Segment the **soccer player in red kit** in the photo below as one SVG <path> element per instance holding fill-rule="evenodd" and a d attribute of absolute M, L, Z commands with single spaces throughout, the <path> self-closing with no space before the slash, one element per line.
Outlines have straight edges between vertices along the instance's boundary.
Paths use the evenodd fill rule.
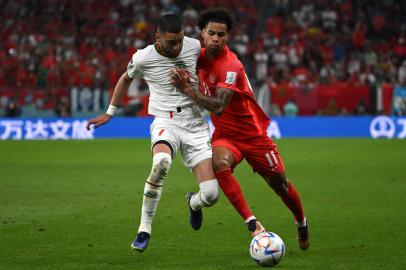
<path fill-rule="evenodd" d="M 202 31 L 204 45 L 198 62 L 200 82 L 200 92 L 194 91 L 188 83 L 188 75 L 179 68 L 172 70 L 172 83 L 181 91 L 190 97 L 197 103 L 211 112 L 211 119 L 215 128 L 212 138 L 213 154 L 213 163 L 217 178 L 224 193 L 244 220 L 252 234 L 255 235 L 264 230 L 263 226 L 258 222 L 248 206 L 238 183 L 232 174 L 233 168 L 245 158 L 254 171 L 260 174 L 268 184 L 280 197 L 293 214 L 297 225 L 297 236 L 299 247 L 305 251 L 309 246 L 310 242 L 307 222 L 298 193 L 294 187 L 287 179 L 284 165 L 275 144 L 267 135 L 267 130 L 270 120 L 255 101 L 254 96 L 243 66 L 236 56 L 226 44 L 229 32 L 233 26 L 233 18 L 229 10 L 222 8 L 214 8 L 204 11 L 199 17 L 199 27 Z"/>

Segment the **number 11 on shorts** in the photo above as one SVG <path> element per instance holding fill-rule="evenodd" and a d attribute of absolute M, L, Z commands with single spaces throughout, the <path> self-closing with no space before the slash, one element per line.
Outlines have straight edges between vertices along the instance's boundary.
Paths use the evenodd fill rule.
<path fill-rule="evenodd" d="M 275 167 L 276 165 L 277 167 L 278 161 L 275 155 L 274 151 L 269 152 L 271 153 L 266 153 L 265 156 L 266 157 L 271 168 Z"/>

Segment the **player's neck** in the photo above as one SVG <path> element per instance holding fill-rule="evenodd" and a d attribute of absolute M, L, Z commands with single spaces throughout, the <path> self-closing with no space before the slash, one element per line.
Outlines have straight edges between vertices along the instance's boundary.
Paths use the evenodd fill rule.
<path fill-rule="evenodd" d="M 225 47 L 221 50 L 211 51 L 206 49 L 206 55 L 210 60 L 214 60 L 219 58 L 225 53 L 226 49 L 226 47 Z"/>
<path fill-rule="evenodd" d="M 158 42 L 154 44 L 155 49 L 158 53 L 159 54 L 165 57 L 171 58 L 173 58 L 165 54 L 161 48 L 160 43 Z"/>

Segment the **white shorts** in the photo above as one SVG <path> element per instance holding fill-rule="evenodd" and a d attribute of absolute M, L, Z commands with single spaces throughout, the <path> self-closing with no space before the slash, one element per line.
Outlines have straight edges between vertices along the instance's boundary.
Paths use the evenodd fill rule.
<path fill-rule="evenodd" d="M 187 166 L 191 171 L 199 162 L 212 157 L 212 150 L 210 142 L 210 130 L 207 121 L 201 118 L 183 119 L 175 119 L 156 117 L 150 127 L 151 137 L 151 147 L 155 145 L 156 142 L 161 141 L 166 141 L 172 146 L 173 152 L 173 158 L 175 158 L 177 152 L 180 151 L 182 156 L 182 160 L 185 166 Z"/>

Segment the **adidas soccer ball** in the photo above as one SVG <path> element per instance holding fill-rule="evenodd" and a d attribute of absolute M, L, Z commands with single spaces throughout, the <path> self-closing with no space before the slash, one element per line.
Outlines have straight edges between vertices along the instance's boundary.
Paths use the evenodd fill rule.
<path fill-rule="evenodd" d="M 282 259 L 285 252 L 285 246 L 281 238 L 276 234 L 272 232 L 262 232 L 253 238 L 250 245 L 249 250 L 251 256 L 254 261 L 258 264 L 262 266 L 271 267 L 277 265 Z"/>

